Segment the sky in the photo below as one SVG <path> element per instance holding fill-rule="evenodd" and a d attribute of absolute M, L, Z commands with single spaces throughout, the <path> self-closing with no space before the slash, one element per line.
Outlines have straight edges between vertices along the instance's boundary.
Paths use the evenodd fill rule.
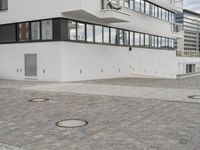
<path fill-rule="evenodd" d="M 198 13 L 200 13 L 200 0 L 184 0 L 184 8 L 187 9 L 194 11 Z"/>

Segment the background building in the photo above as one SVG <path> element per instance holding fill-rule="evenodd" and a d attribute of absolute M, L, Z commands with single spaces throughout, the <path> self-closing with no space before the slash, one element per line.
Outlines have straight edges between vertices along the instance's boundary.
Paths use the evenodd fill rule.
<path fill-rule="evenodd" d="M 183 12 L 184 13 L 178 14 L 176 16 L 176 22 L 183 24 L 184 34 L 184 35 L 183 39 L 180 39 L 178 40 L 177 49 L 182 50 L 196 51 L 200 51 L 200 32 L 200 14 L 194 12 L 189 10 L 184 9 Z"/>

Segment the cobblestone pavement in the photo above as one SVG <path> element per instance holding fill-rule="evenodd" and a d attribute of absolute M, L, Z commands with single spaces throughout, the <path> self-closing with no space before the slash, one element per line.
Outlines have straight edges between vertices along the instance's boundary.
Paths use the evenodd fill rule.
<path fill-rule="evenodd" d="M 198 94 L 200 87 L 199 80 L 196 76 L 193 80 L 197 80 L 193 88 L 191 82 L 193 78 L 182 80 L 173 80 L 166 83 L 173 82 L 174 86 L 160 85 L 166 80 L 145 79 L 145 84 L 138 83 L 140 79 L 130 79 L 126 78 L 83 82 L 79 83 L 58 83 L 24 82 L 0 80 L 0 150 L 200 150 L 200 103 L 193 101 L 181 101 L 164 100 L 170 92 L 173 94 L 171 90 L 182 92 L 187 92 L 184 96 L 188 94 Z M 55 125 L 56 122 L 64 119 L 84 119 L 88 121 L 89 125 L 79 128 L 60 128 Z M 160 90 L 165 89 L 163 99 L 157 94 L 158 98 L 154 98 L 153 96 L 140 98 L 135 95 L 146 90 Z M 42 103 L 32 103 L 28 101 L 33 98 L 50 98 L 50 101 Z M 88 90 L 90 86 L 94 86 L 93 94 L 81 92 L 79 85 Z M 99 94 L 98 90 L 99 86 L 107 89 L 115 87 L 115 90 L 110 89 L 111 92 L 105 92 L 105 94 Z M 127 88 L 135 88 L 137 92 L 132 94 L 126 93 Z M 116 95 L 117 89 L 124 91 Z M 151 87 L 152 83 L 158 83 Z M 184 89 L 181 85 L 175 83 L 184 85 Z M 175 98 L 177 96 L 170 96 Z"/>

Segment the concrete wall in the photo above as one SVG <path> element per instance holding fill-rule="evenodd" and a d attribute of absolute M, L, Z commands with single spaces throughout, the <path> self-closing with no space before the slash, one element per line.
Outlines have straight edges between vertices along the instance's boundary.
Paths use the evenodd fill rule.
<path fill-rule="evenodd" d="M 41 43 L 36 43 L 16 44 L 4 44 L 0 45 L 0 79 L 8 79 L 23 80 L 28 77 L 25 77 L 24 68 L 24 54 L 37 54 L 38 73 L 38 77 L 34 79 L 36 79 L 44 81 L 60 81 L 61 67 L 60 60 L 60 43 L 48 42 L 45 42 Z M 45 69 L 45 74 L 43 73 L 43 69 Z M 22 70 L 18 72 L 17 71 L 17 70 Z M 35 78 L 30 78 L 33 79 Z"/>
<path fill-rule="evenodd" d="M 24 54 L 38 54 L 38 75 L 37 79 L 43 81 L 71 81 L 106 78 L 127 77 L 131 74 L 141 74 L 149 76 L 161 77 L 166 78 L 175 78 L 177 70 L 175 55 L 174 51 L 155 50 L 149 49 L 134 48 L 130 52 L 128 47 L 111 46 L 92 44 L 86 44 L 70 42 L 45 42 L 41 43 L 35 43 L 13 44 L 6 44 L 0 45 L 0 78 L 9 79 L 23 80 L 27 77 L 24 76 Z M 16 71 L 21 69 L 22 69 L 21 73 Z M 45 69 L 45 74 L 43 73 L 43 69 Z"/>
<path fill-rule="evenodd" d="M 65 42 L 62 46 L 62 81 L 80 80 L 97 79 L 103 78 L 126 77 L 130 76 L 132 74 L 138 74 L 157 77 L 166 78 L 176 78 L 177 68 L 175 51 L 144 49 L 138 48 L 134 48 L 130 52 L 128 47 L 122 47 L 101 45 L 85 44 Z"/>

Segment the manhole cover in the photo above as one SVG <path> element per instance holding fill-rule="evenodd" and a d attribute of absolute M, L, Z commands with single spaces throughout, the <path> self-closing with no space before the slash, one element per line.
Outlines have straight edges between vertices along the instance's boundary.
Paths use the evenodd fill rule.
<path fill-rule="evenodd" d="M 56 123 L 56 126 L 66 128 L 71 128 L 82 127 L 88 124 L 88 122 L 84 120 L 80 119 L 66 119 L 68 120 L 63 120 Z"/>
<path fill-rule="evenodd" d="M 200 99 L 200 95 L 191 95 L 193 96 L 188 96 L 189 98 L 194 99 Z"/>
<path fill-rule="evenodd" d="M 47 98 L 33 98 L 35 99 L 30 99 L 29 102 L 45 102 L 50 100 Z"/>

